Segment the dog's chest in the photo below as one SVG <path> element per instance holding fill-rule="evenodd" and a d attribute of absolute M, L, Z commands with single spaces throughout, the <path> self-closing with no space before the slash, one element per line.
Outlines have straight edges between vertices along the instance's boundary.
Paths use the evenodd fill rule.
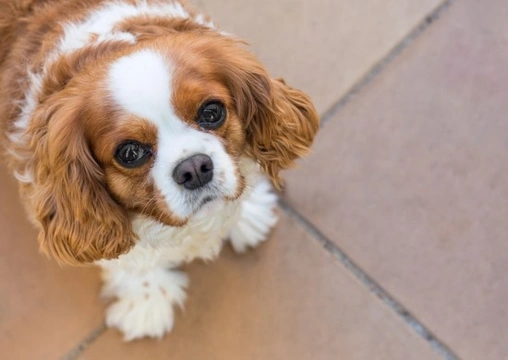
<path fill-rule="evenodd" d="M 133 228 L 139 237 L 139 241 L 129 252 L 119 258 L 124 266 L 129 264 L 138 269 L 143 268 L 147 269 L 155 266 L 174 267 L 198 258 L 210 260 L 216 257 L 221 250 L 224 239 L 228 236 L 231 229 L 240 216 L 241 208 L 241 200 L 222 205 L 217 209 L 211 208 L 197 219 L 182 227 L 176 227 L 164 226 L 151 219 L 138 217 L 133 222 Z"/>

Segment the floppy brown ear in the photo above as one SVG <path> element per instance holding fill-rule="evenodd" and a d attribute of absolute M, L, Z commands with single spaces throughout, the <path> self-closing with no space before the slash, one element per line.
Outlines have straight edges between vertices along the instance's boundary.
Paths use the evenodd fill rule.
<path fill-rule="evenodd" d="M 215 47 L 221 51 L 210 57 L 215 61 L 230 89 L 238 115 L 245 125 L 248 145 L 247 153 L 257 160 L 276 187 L 280 188 L 282 182 L 279 172 L 292 166 L 297 158 L 304 156 L 308 151 L 319 128 L 319 117 L 313 103 L 307 95 L 300 91 L 287 86 L 282 79 L 271 79 L 264 68 L 256 58 L 243 48 L 242 44 L 235 40 L 222 38 L 223 45 Z"/>
<path fill-rule="evenodd" d="M 287 86 L 282 79 L 272 79 L 270 83 L 270 89 L 268 103 L 261 104 L 256 113 L 247 125 L 247 137 L 252 154 L 258 161 L 276 187 L 280 187 L 282 182 L 279 175 L 279 171 L 293 166 L 294 160 L 307 154 L 319 127 L 319 117 L 313 103 L 307 95 L 300 91 Z M 259 95 L 254 97 L 259 98 Z"/>
<path fill-rule="evenodd" d="M 52 256 L 61 263 L 76 264 L 90 263 L 96 260 L 115 258 L 132 247 L 135 239 L 127 212 L 112 199 L 107 190 L 102 169 L 95 160 L 85 139 L 84 131 L 79 120 L 80 115 L 79 102 L 63 99 L 43 109 L 38 110 L 34 116 L 30 130 L 33 135 L 31 145 L 34 155 L 35 168 L 34 181 L 35 190 L 32 200 L 36 218 L 42 227 L 38 238 L 42 251 Z"/>

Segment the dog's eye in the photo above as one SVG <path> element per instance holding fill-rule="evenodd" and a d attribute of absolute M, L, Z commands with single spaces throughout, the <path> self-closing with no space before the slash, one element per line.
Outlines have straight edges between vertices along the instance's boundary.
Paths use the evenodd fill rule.
<path fill-rule="evenodd" d="M 200 108 L 198 112 L 197 123 L 202 127 L 206 129 L 217 129 L 223 124 L 226 117 L 226 110 L 224 106 L 221 102 L 217 101 L 211 101 L 203 104 Z"/>
<path fill-rule="evenodd" d="M 115 155 L 117 162 L 124 167 L 129 168 L 135 168 L 140 166 L 147 162 L 152 154 L 150 147 L 146 145 L 141 144 L 135 141 L 127 141 L 118 146 Z"/>

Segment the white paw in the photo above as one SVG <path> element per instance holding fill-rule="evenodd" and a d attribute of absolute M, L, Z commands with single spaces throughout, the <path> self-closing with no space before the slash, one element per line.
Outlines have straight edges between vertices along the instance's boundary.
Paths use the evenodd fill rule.
<path fill-rule="evenodd" d="M 187 276 L 183 273 L 162 269 L 156 269 L 142 276 L 129 274 L 122 271 L 117 271 L 105 275 L 106 282 L 103 289 L 103 296 L 114 296 L 118 299 L 109 306 L 106 312 L 106 323 L 108 327 L 114 327 L 120 330 L 124 335 L 124 340 L 128 341 L 139 338 L 146 337 L 160 338 L 172 329 L 174 320 L 174 304 L 182 306 L 186 296 L 184 290 L 188 283 Z"/>
<path fill-rule="evenodd" d="M 269 233 L 278 220 L 274 210 L 277 203 L 277 197 L 272 191 L 271 186 L 267 179 L 262 178 L 254 188 L 252 192 L 249 196 L 242 204 L 242 212 L 240 218 L 230 232 L 230 241 L 235 251 L 240 253 L 245 252 L 248 247 L 254 247 L 266 240 Z"/>

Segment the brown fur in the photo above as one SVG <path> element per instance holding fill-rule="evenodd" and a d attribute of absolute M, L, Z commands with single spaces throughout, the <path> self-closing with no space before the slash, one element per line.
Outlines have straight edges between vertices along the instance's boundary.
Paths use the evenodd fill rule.
<path fill-rule="evenodd" d="M 286 85 L 282 79 L 271 80 L 271 88 L 270 101 L 268 105 L 262 104 L 256 115 L 250 121 L 247 126 L 247 135 L 250 146 L 248 150 L 252 157 L 259 161 L 263 169 L 270 177 L 275 186 L 280 188 L 282 181 L 279 174 L 281 170 L 289 168 L 294 165 L 294 160 L 307 154 L 317 132 L 319 128 L 319 117 L 309 97 L 302 92 Z"/>
<path fill-rule="evenodd" d="M 319 117 L 310 98 L 302 92 L 287 86 L 282 79 L 272 80 L 258 60 L 245 49 L 239 41 L 201 30 L 197 32 L 190 32 L 176 35 L 176 43 L 172 48 L 172 56 L 177 63 L 182 63 L 184 68 L 191 69 L 201 74 L 207 82 L 215 81 L 226 85 L 230 92 L 234 108 L 234 118 L 241 122 L 247 141 L 246 152 L 259 162 L 264 171 L 268 174 L 275 186 L 279 187 L 283 184 L 278 172 L 292 166 L 295 159 L 306 155 L 319 128 Z M 201 56 L 188 56 L 194 53 Z M 235 139 L 228 135 L 226 139 Z M 177 50 L 181 45 L 182 51 Z"/>
<path fill-rule="evenodd" d="M 248 52 L 240 41 L 221 35 L 189 20 L 167 19 L 159 17 L 135 17 L 117 26 L 137 36 L 138 42 L 134 45 L 119 41 L 89 46 L 62 57 L 49 69 L 39 94 L 38 105 L 31 117 L 28 130 L 24 136 L 28 143 L 3 141 L 9 151 L 19 155 L 10 158 L 9 164 L 14 171 L 33 170 L 34 182 L 19 185 L 27 207 L 41 229 L 39 239 L 41 249 L 62 263 L 80 264 L 102 259 L 112 259 L 128 251 L 136 241 L 130 222 L 130 213 L 144 214 L 171 226 L 184 226 L 189 219 L 179 219 L 170 212 L 149 176 L 152 161 L 132 171 L 122 168 L 113 160 L 116 147 L 126 139 L 137 140 L 150 145 L 157 151 L 157 129 L 146 121 L 124 113 L 114 106 L 104 88 L 108 66 L 120 57 L 143 48 L 155 48 L 175 64 L 173 106 L 181 119 L 196 128 L 195 116 L 202 103 L 212 98 L 221 101 L 226 105 L 228 116 L 225 124 L 212 132 L 221 139 L 229 155 L 234 159 L 246 154 L 257 160 L 276 186 L 282 184 L 278 172 L 291 166 L 294 160 L 306 153 L 318 128 L 318 116 L 309 98 L 300 91 L 290 88 L 280 80 L 272 80 L 257 59 Z M 103 0 L 84 0 L 70 3 L 64 0 L 0 0 L 0 120 L 2 136 L 13 129 L 13 122 L 21 115 L 19 105 L 31 84 L 25 70 L 39 71 L 62 34 L 61 21 L 77 21 L 101 4 Z M 245 185 L 242 179 L 231 201 L 241 195 Z"/>
<path fill-rule="evenodd" d="M 26 72 L 27 65 L 31 70 L 39 70 L 48 55 L 56 44 L 62 32 L 59 22 L 65 21 L 78 21 L 100 4 L 102 0 L 84 0 L 73 2 L 62 0 L 0 0 L 0 61 L 0 111 L 3 118 L 0 124 L 4 129 L 10 129 L 12 123 L 19 114 L 18 102 L 22 100 L 29 85 Z"/>
<path fill-rule="evenodd" d="M 31 146 L 33 150 L 36 172 L 35 176 L 36 186 L 32 194 L 32 202 L 37 220 L 42 224 L 42 230 L 39 235 L 39 240 L 42 250 L 65 263 L 87 263 L 104 258 L 114 258 L 128 250 L 134 244 L 135 236 L 130 227 L 130 220 L 126 210 L 117 204 L 110 196 L 104 180 L 104 172 L 92 156 L 84 139 L 84 127 L 79 123 L 82 104 L 74 101 L 63 91 L 54 99 L 48 100 L 48 105 L 36 112 L 33 117 L 29 131 L 33 134 Z"/>

